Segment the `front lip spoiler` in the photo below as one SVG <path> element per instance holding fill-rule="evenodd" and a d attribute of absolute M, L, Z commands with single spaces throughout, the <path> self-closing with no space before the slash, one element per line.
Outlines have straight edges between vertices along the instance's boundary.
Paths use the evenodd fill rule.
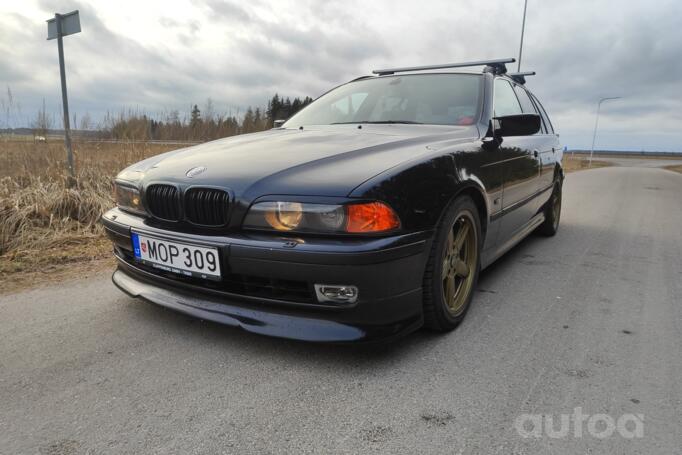
<path fill-rule="evenodd" d="M 326 319 L 320 319 L 299 315 L 256 310 L 226 303 L 222 300 L 203 294 L 200 298 L 172 289 L 162 288 L 130 275 L 118 268 L 112 276 L 112 281 L 121 290 L 132 297 L 141 298 L 164 307 L 202 319 L 240 328 L 253 333 L 270 336 L 312 342 L 325 342 L 332 343 L 387 341 L 398 338 L 419 328 L 423 322 L 421 315 L 407 320 L 399 324 L 392 324 L 388 326 L 359 326 L 346 324 Z"/>

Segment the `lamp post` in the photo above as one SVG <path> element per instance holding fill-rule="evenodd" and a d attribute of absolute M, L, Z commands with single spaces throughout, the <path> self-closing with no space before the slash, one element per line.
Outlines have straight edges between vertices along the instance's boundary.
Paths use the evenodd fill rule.
<path fill-rule="evenodd" d="M 517 72 L 520 72 L 521 64 L 522 52 L 523 42 L 525 27 L 527 4 L 528 0 L 525 0 L 524 3 L 523 17 L 521 35 L 519 53 L 518 63 L 517 68 Z"/>
<path fill-rule="evenodd" d="M 599 119 L 600 111 L 601 104 L 605 101 L 609 100 L 613 100 L 623 98 L 621 97 L 606 97 L 599 100 L 598 105 L 596 116 L 595 124 L 591 149 L 589 163 L 589 167 L 591 167 L 593 158 L 594 148 L 596 137 Z"/>

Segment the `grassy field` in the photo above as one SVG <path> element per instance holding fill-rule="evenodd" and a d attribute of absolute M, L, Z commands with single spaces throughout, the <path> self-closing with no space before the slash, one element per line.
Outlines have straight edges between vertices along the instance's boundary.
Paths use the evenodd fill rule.
<path fill-rule="evenodd" d="M 78 142 L 74 144 L 77 179 L 74 187 L 67 186 L 64 148 L 62 142 L 35 143 L 25 140 L 5 141 L 0 139 L 0 292 L 5 292 L 48 280 L 60 280 L 67 276 L 80 276 L 90 270 L 112 265 L 111 248 L 98 221 L 102 212 L 113 206 L 111 182 L 116 173 L 128 165 L 153 155 L 181 147 L 179 144 Z M 587 168 L 586 160 L 579 156 L 572 158 L 567 155 L 564 159 L 565 168 L 569 172 Z M 594 161 L 592 167 L 602 167 L 609 163 Z"/>
<path fill-rule="evenodd" d="M 673 165 L 671 166 L 667 166 L 665 167 L 666 169 L 680 173 L 682 173 L 682 165 Z"/>
<path fill-rule="evenodd" d="M 65 268 L 76 268 L 80 265 L 92 266 L 92 261 L 109 257 L 111 249 L 98 222 L 101 212 L 113 206 L 111 180 L 118 171 L 130 164 L 150 156 L 180 147 L 179 145 L 108 143 L 81 142 L 73 144 L 77 176 L 75 186 L 67 185 L 64 148 L 62 142 L 36 143 L 28 141 L 0 141 L 0 292 L 21 287 L 23 282 L 41 281 Z"/>
<path fill-rule="evenodd" d="M 586 169 L 589 169 L 589 157 L 582 155 L 576 155 L 564 154 L 563 159 L 563 163 L 564 171 L 568 173 Z M 593 160 L 591 168 L 609 167 L 613 164 L 605 161 Z"/>

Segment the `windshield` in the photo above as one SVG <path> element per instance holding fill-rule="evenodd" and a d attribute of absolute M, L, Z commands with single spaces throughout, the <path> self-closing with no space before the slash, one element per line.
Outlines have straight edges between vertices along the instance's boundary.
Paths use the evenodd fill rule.
<path fill-rule="evenodd" d="M 305 125 L 323 125 L 353 123 L 402 123 L 448 125 L 471 125 L 477 120 L 482 77 L 474 74 L 423 74 L 372 78 L 349 83 L 341 86 L 324 95 L 295 115 L 285 123 L 284 127 L 297 127 Z"/>

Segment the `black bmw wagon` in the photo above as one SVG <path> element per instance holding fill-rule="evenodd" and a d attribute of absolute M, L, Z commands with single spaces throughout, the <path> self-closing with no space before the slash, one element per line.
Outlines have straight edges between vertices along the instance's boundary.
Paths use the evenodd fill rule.
<path fill-rule="evenodd" d="M 563 175 L 558 137 L 540 101 L 525 87 L 524 73 L 508 74 L 505 65 L 513 58 L 482 62 L 379 70 L 333 89 L 284 122 L 269 131 L 227 138 L 159 155 L 125 168 L 115 179 L 116 207 L 103 214 L 102 222 L 113 243 L 117 263 L 112 282 L 127 294 L 191 315 L 267 335 L 319 342 L 380 341 L 403 335 L 424 326 L 441 332 L 456 328 L 470 307 L 479 272 L 534 230 L 551 237 L 558 229 Z M 433 71 L 467 66 L 484 66 L 482 73 Z"/>

